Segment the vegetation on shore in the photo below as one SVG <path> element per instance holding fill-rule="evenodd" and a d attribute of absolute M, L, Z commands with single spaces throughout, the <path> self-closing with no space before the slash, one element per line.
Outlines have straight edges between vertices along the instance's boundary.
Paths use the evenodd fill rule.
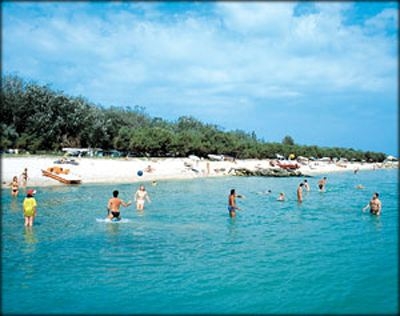
<path fill-rule="evenodd" d="M 48 86 L 39 85 L 33 82 L 28 82 L 17 76 L 7 75 L 2 78 L 1 101 L 1 139 L 0 146 L 2 150 L 9 148 L 23 149 L 33 153 L 41 151 L 59 151 L 64 147 L 83 147 L 113 149 L 130 153 L 136 156 L 171 157 L 184 157 L 190 154 L 205 157 L 210 153 L 228 155 L 239 159 L 254 158 L 276 158 L 277 153 L 286 157 L 290 155 L 320 158 L 325 157 L 332 157 L 381 162 L 387 156 L 383 153 L 357 150 L 346 148 L 297 145 L 291 136 L 286 136 L 281 143 L 264 141 L 258 138 L 255 133 L 247 133 L 241 130 L 225 131 L 220 126 L 203 123 L 192 117 L 183 116 L 172 122 L 156 117 L 150 117 L 143 107 L 124 108 L 115 106 L 107 107 L 93 104 L 83 97 L 68 96 L 62 92 L 53 90 Z"/>

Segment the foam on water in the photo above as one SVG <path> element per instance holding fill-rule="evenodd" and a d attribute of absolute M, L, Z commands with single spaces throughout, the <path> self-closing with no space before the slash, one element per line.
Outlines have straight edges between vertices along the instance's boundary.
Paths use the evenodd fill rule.
<path fill-rule="evenodd" d="M 96 218 L 96 222 L 105 223 L 116 223 L 114 224 L 121 223 L 127 223 L 132 222 L 130 221 L 132 220 L 123 218 L 119 220 L 115 220 L 107 218 Z"/>
<path fill-rule="evenodd" d="M 313 190 L 304 193 L 304 203 L 298 204 L 296 200 L 296 189 L 301 178 L 244 178 L 236 177 L 179 181 L 158 181 L 157 187 L 146 186 L 153 203 L 146 204 L 144 212 L 135 211 L 134 206 L 121 209 L 123 225 L 115 225 L 105 222 L 107 200 L 114 189 L 118 189 L 123 200 L 131 200 L 137 185 L 84 185 L 77 187 L 41 188 L 37 190 L 38 215 L 34 228 L 24 228 L 21 207 L 23 196 L 13 199 L 7 190 L 2 192 L 2 313 L 104 314 L 143 313 L 292 313 L 340 313 L 345 314 L 396 313 L 398 296 L 398 239 L 398 185 L 397 170 L 378 170 L 369 172 L 328 174 L 327 192 L 317 192 L 317 178 L 308 178 Z M 380 193 L 383 206 L 382 216 L 377 217 L 361 211 L 375 190 Z M 226 208 L 228 195 L 231 188 L 247 197 L 236 201 L 243 210 L 237 212 L 237 218 L 230 219 Z M 285 192 L 288 201 L 276 202 L 279 192 Z M 354 187 L 361 183 L 366 187 L 359 191 Z M 269 189 L 273 192 L 268 195 L 257 194 Z"/>

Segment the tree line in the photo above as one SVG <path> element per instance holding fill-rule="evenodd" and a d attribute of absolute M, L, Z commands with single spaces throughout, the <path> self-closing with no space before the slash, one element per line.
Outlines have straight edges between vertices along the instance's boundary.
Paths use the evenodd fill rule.
<path fill-rule="evenodd" d="M 325 157 L 332 157 L 381 162 L 387 157 L 384 153 L 355 150 L 351 148 L 327 147 L 296 145 L 292 137 L 287 136 L 280 142 L 267 142 L 258 138 L 254 132 L 248 133 L 241 130 L 225 131 L 219 126 L 201 122 L 193 117 L 183 116 L 172 122 L 156 117 L 150 117 L 143 107 L 106 107 L 94 104 L 81 96 L 69 96 L 60 91 L 55 91 L 48 86 L 26 81 L 15 75 L 2 76 L 1 89 L 1 149 L 14 148 L 28 151 L 32 153 L 44 152 L 59 152 L 64 147 L 72 147 L 114 149 L 137 156 L 168 157 L 185 157 L 192 154 L 205 158 L 209 153 L 228 155 L 238 159 L 255 158 L 259 159 L 276 158 L 277 153 L 286 157 L 290 155 L 320 158 Z"/>

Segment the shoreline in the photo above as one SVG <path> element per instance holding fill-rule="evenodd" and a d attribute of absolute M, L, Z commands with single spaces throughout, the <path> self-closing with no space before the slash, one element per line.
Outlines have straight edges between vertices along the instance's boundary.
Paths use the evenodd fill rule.
<path fill-rule="evenodd" d="M 27 187 L 65 186 L 67 185 L 42 175 L 42 171 L 50 167 L 57 166 L 70 170 L 70 174 L 82 178 L 82 184 L 136 183 L 154 181 L 220 177 L 229 176 L 235 176 L 233 170 L 243 168 L 254 171 L 261 168 L 272 169 L 270 162 L 275 159 L 251 159 L 231 161 L 213 161 L 206 159 L 195 160 L 188 158 L 93 158 L 87 157 L 74 159 L 79 165 L 54 163 L 60 158 L 56 156 L 28 155 L 30 156 L 9 156 L 1 158 L 2 182 L 2 189 L 8 189 L 13 177 L 17 176 L 21 181 L 21 174 L 25 168 L 29 169 Z M 299 171 L 305 176 L 310 177 L 337 172 L 350 172 L 390 168 L 398 168 L 398 162 L 390 164 L 351 162 L 343 164 L 315 161 L 300 165 Z M 139 176 L 137 171 L 142 171 L 143 175 Z"/>

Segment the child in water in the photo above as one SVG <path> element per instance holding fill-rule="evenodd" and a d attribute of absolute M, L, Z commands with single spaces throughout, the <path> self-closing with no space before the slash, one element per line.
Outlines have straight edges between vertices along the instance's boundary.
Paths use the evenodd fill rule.
<path fill-rule="evenodd" d="M 27 190 L 27 195 L 23 202 L 23 210 L 25 221 L 25 226 L 29 226 L 32 227 L 33 225 L 34 219 L 37 213 L 37 205 L 36 201 L 34 197 L 36 191 L 32 189 Z"/>

